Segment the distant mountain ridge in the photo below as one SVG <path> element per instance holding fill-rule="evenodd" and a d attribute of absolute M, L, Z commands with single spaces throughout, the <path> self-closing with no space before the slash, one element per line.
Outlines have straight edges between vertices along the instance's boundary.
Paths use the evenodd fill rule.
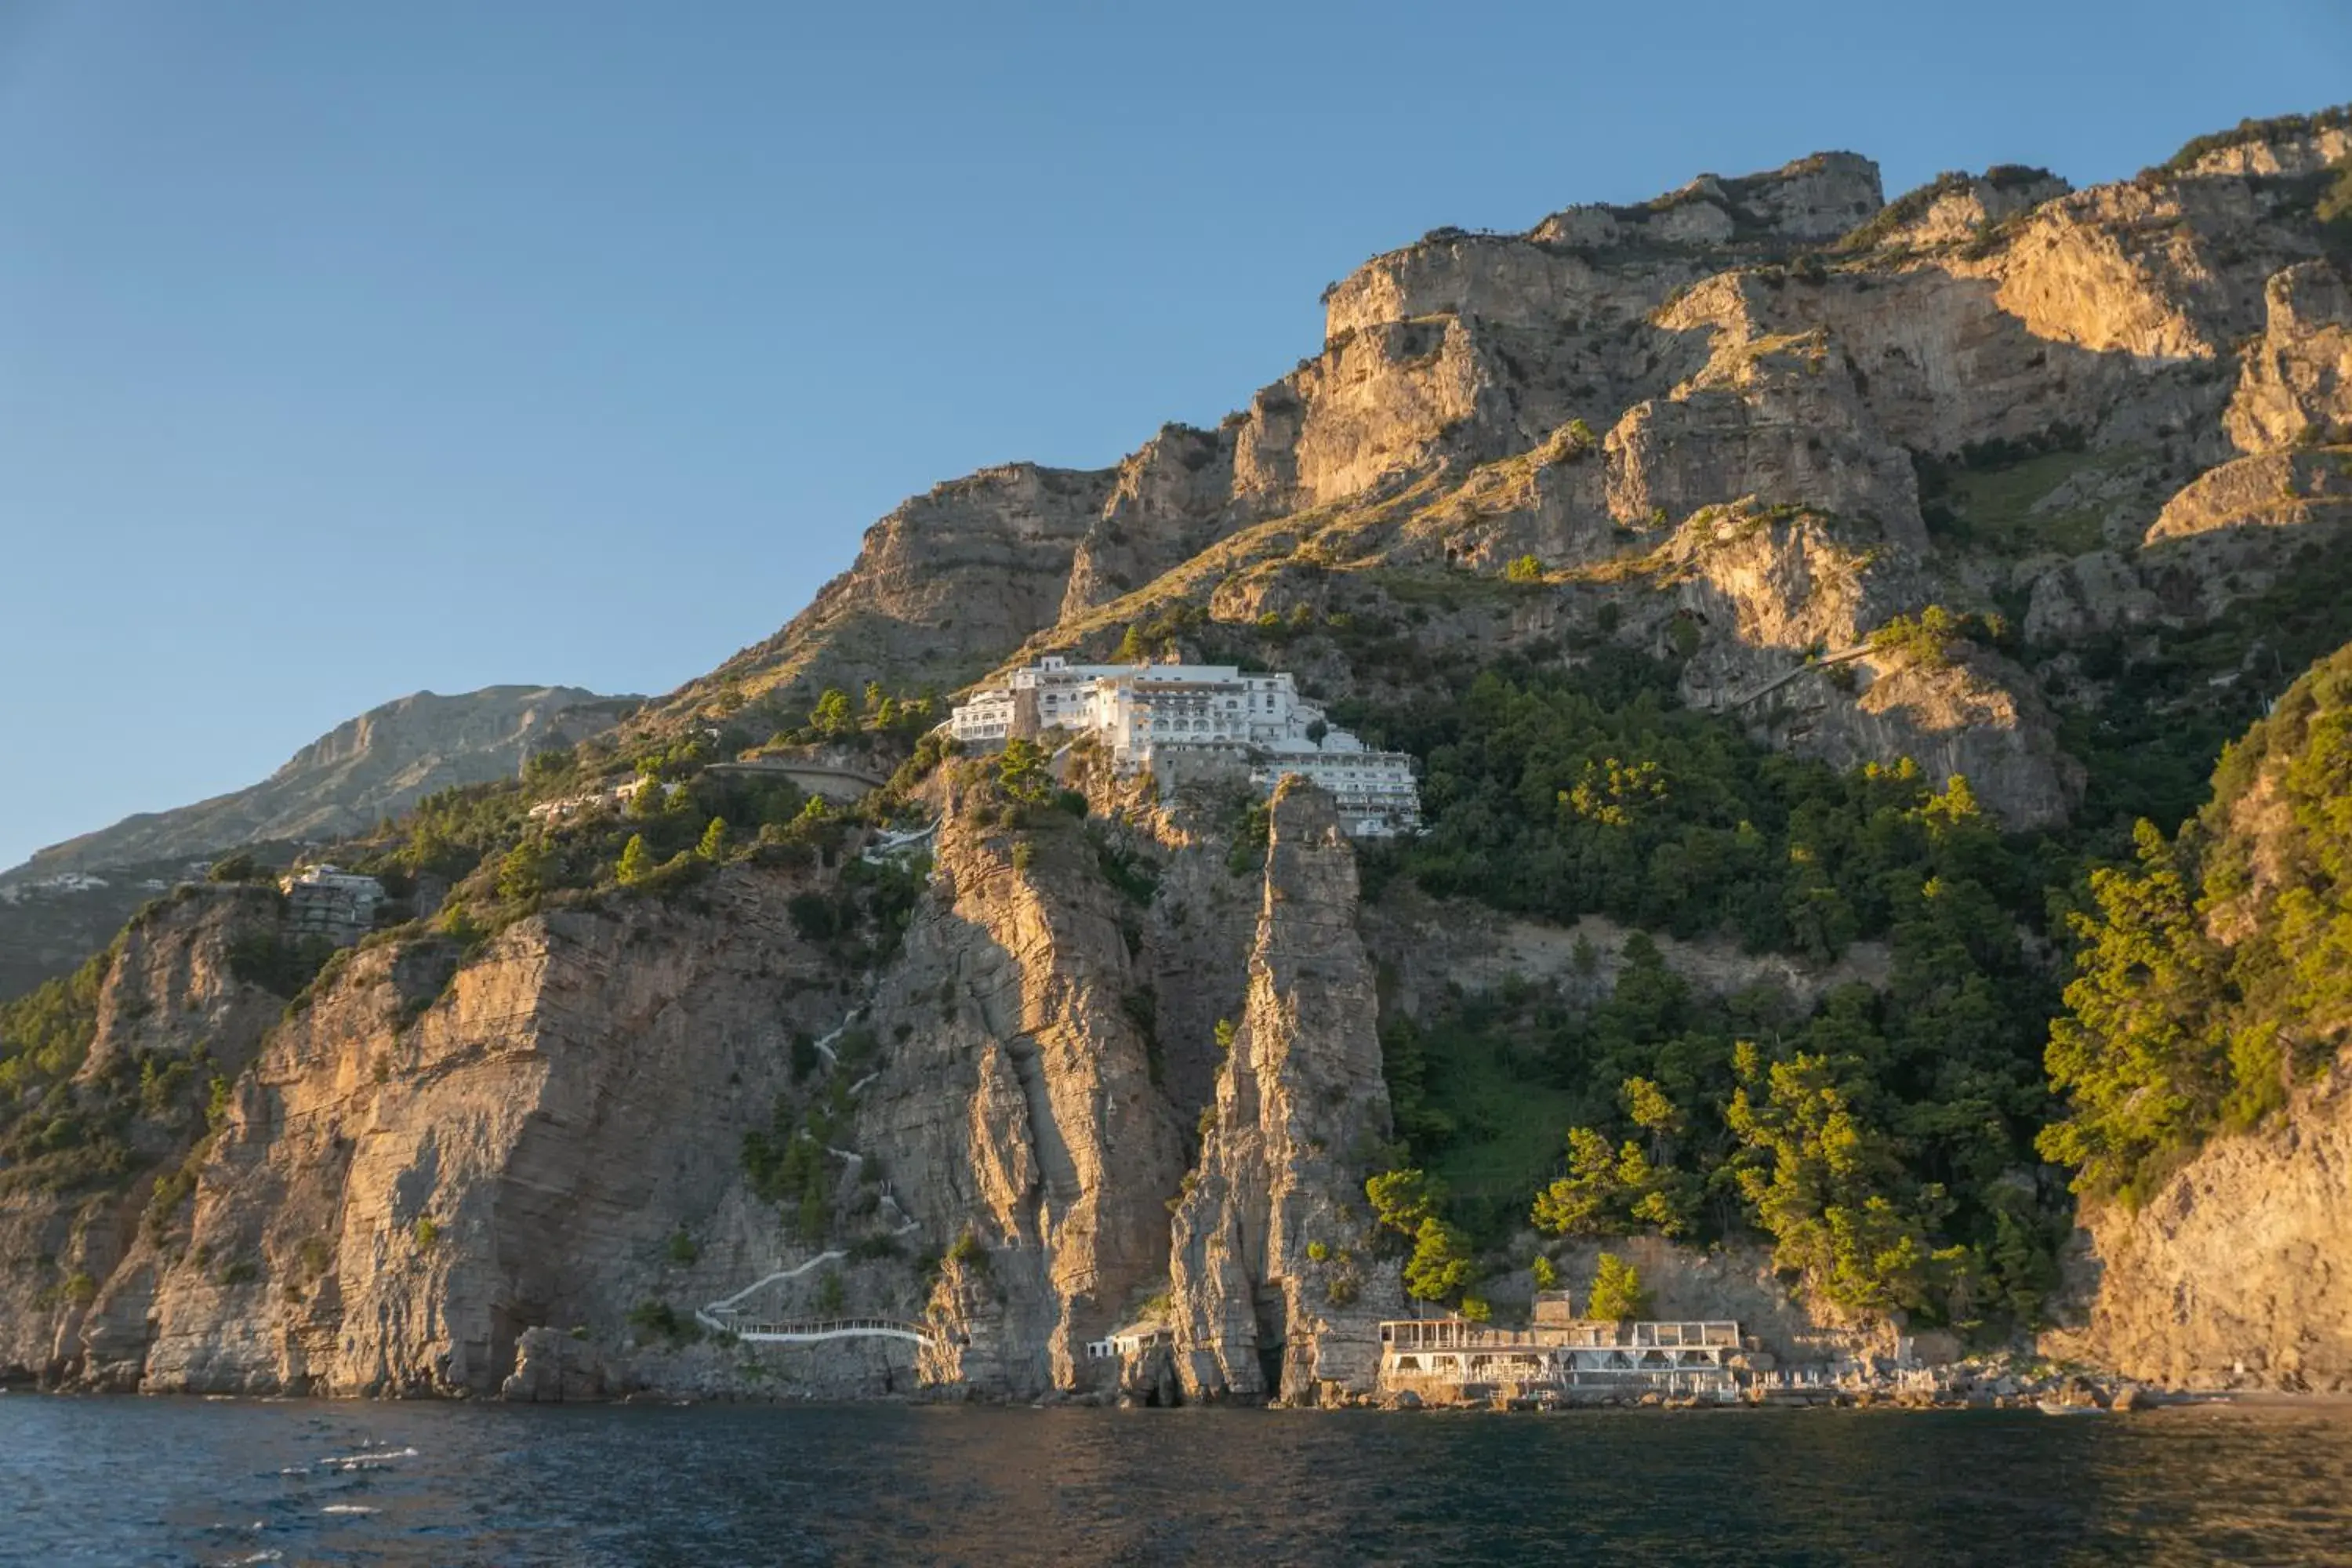
<path fill-rule="evenodd" d="M 0 876 L 0 997 L 15 995 L 70 969 L 105 943 L 141 903 L 232 849 L 329 839 L 363 831 L 442 787 L 511 776 L 536 751 L 564 748 L 611 728 L 639 704 L 635 697 L 608 697 L 572 687 L 502 685 L 455 695 L 419 691 L 367 710 L 305 745 L 265 781 L 173 810 L 141 814 L 43 849 Z"/>
<path fill-rule="evenodd" d="M 324 838 L 361 831 L 441 787 L 511 775 L 531 752 L 571 744 L 609 727 L 639 700 L 558 686 L 500 685 L 449 696 L 422 690 L 367 710 L 304 746 L 264 782 L 187 805 L 127 817 L 113 825 L 44 848 L 0 877 L 0 885 L 121 865 L 204 854 L 260 840 Z"/>

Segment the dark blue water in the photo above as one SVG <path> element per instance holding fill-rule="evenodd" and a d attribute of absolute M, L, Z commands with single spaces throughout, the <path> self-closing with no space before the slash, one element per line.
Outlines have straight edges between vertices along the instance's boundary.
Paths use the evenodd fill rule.
<path fill-rule="evenodd" d="M 2352 1563 L 2352 1415 L 2341 1410 L 2181 1411 L 2094 1419 L 2000 1413 L 1625 1412 L 1549 1416 L 862 1407 L 519 1408 L 444 1405 L 44 1399 L 0 1397 L 0 1562 L 50 1563 L 704 1564 L 775 1563 Z"/>

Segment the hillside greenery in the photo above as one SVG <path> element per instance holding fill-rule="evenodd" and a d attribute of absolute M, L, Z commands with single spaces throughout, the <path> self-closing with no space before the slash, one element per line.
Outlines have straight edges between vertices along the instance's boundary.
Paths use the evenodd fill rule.
<path fill-rule="evenodd" d="M 2092 876 L 2093 907 L 2073 917 L 2080 949 L 2047 1051 L 2050 1078 L 2067 1097 L 2066 1112 L 2041 1135 L 2043 1153 L 2075 1169 L 2078 1190 L 2137 1202 L 2213 1131 L 2250 1127 L 2284 1104 L 2297 1082 L 2331 1060 L 2352 1022 L 2352 647 L 2329 657 L 2296 682 L 2219 764 L 2210 803 L 2171 839 L 2147 821 L 2137 825 L 2135 864 L 2101 868 Z"/>
<path fill-rule="evenodd" d="M 1612 963 L 1615 982 L 1590 1006 L 1524 981 L 1453 998 L 1420 1021 L 1391 1013 L 1382 1040 L 1405 1162 L 1432 1174 L 1447 1194 L 1445 1215 L 1491 1248 L 1525 1223 L 1562 1237 L 1650 1232 L 1695 1242 L 1750 1234 L 1772 1240 L 1780 1264 L 1838 1303 L 1966 1324 L 2032 1321 L 2052 1282 L 2063 1198 L 2042 1176 L 2032 1142 L 2050 1108 L 2039 1062 L 2054 989 L 2025 943 L 2044 918 L 2042 889 L 2069 865 L 2056 846 L 2003 839 L 1959 779 L 1934 784 L 1908 767 L 1838 771 L 1761 751 L 1723 721 L 1671 707 L 1658 673 L 1626 665 L 1591 677 L 1485 675 L 1458 704 L 1391 722 L 1386 739 L 1425 747 L 1430 832 L 1410 846 L 1368 857 L 1380 874 L 1563 923 L 1594 913 L 1652 931 L 1830 961 L 1865 939 L 1886 944 L 1886 984 L 1834 989 L 1810 1009 L 1771 988 L 1717 999 L 1698 994 L 1638 931 L 1612 956 L 1580 948 L 1574 965 L 1592 976 Z"/>
<path fill-rule="evenodd" d="M 2223 727 L 2258 700 L 2206 672 L 2240 664 L 2254 637 L 2284 658 L 2330 637 L 2332 570 L 2315 571 L 2117 681 L 2150 709 L 2132 749 L 2092 746 L 2095 813 L 2074 834 L 2005 839 L 1958 779 L 1934 783 L 1902 766 L 1841 773 L 1754 748 L 1729 724 L 1673 706 L 1668 670 L 1608 658 L 1574 675 L 1488 670 L 1453 704 L 1352 719 L 1426 759 L 1424 837 L 1365 855 L 1368 889 L 1394 879 L 1561 924 L 1599 914 L 1637 930 L 1612 953 L 1580 939 L 1568 991 L 1519 980 L 1382 1019 L 1382 1046 L 1400 1139 L 1396 1165 L 1439 1196 L 1431 1211 L 1491 1252 L 1525 1224 L 1562 1237 L 1650 1232 L 1689 1242 L 1759 1235 L 1810 1290 L 1843 1306 L 1991 1329 L 2038 1321 L 2069 1222 L 2061 1169 L 2077 1191 L 2137 1200 L 2213 1132 L 2256 1125 L 2334 1054 L 2352 1019 L 2352 647 L 2323 660 L 2212 767 Z M 1677 975 L 1644 931 L 1830 961 L 1864 942 L 1885 943 L 1885 980 L 1834 988 L 1806 1007 L 1774 987 L 1706 997 Z M 2175 837 L 2117 817 L 2130 803 L 2170 807 L 2210 772 L 2212 801 Z"/>
<path fill-rule="evenodd" d="M 1591 913 L 1679 937 L 1730 934 L 1748 949 L 1832 960 L 1858 938 L 1883 936 L 1916 915 L 1923 888 L 1934 882 L 1951 892 L 1948 906 L 2020 911 L 2034 921 L 2057 851 L 2046 845 L 2006 845 L 1979 810 L 1964 780 L 1928 781 L 1908 763 L 1844 773 L 1754 745 L 1730 722 L 1675 706 L 1668 668 L 1625 657 L 1575 675 L 1483 673 L 1458 700 L 1366 724 L 1369 734 L 1425 758 L 1423 796 L 1429 831 L 1402 847 L 1367 854 L 1368 879 L 1405 874 L 1433 894 L 1475 897 L 1498 908 L 1566 923 Z"/>
<path fill-rule="evenodd" d="M 135 1150 L 135 1126 L 167 1133 L 190 1131 L 207 1103 L 216 1104 L 224 1089 L 205 1045 L 184 1056 L 139 1049 L 84 1076 L 96 1036 L 101 990 L 123 944 L 119 940 L 68 975 L 52 980 L 22 997 L 0 1004 L 0 1194 L 26 1188 L 57 1192 L 121 1187 L 149 1160 Z"/>
<path fill-rule="evenodd" d="M 1843 1307 L 1995 1331 L 2041 1321 L 2076 1191 L 2137 1199 L 2214 1131 L 2251 1125 L 2279 1107 L 2352 1017 L 2352 649 L 2315 668 L 2221 763 L 2213 804 L 2172 838 L 2147 823 L 2187 816 L 2225 736 L 2244 724 L 2263 683 L 2216 681 L 2260 651 L 2275 665 L 2333 647 L 2343 569 L 2314 557 L 2242 613 L 2147 650 L 2096 642 L 2077 658 L 2096 695 L 2068 737 L 2091 767 L 2085 825 L 2063 836 L 2004 837 L 1959 778 L 1930 779 L 1908 763 L 1842 771 L 1758 746 L 1733 721 L 1680 708 L 1674 664 L 1588 641 L 1574 669 L 1421 658 L 1393 630 L 1339 616 L 1289 616 L 1234 633 L 1276 657 L 1302 637 L 1423 663 L 1424 702 L 1339 704 L 1333 719 L 1423 759 L 1425 835 L 1359 853 L 1368 899 L 1406 886 L 1564 926 L 1602 916 L 1623 933 L 1578 946 L 1571 977 L 1447 994 L 1412 1016 L 1384 1006 L 1381 1035 L 1399 1143 L 1370 1195 L 1412 1294 L 1481 1310 L 1480 1271 L 1521 1235 L 1762 1240 L 1810 1292 Z M 520 778 L 442 791 L 336 856 L 386 880 L 394 921 L 436 905 L 433 933 L 412 924 L 374 940 L 446 936 L 471 952 L 532 913 L 640 898 L 694 901 L 717 868 L 747 861 L 808 874 L 787 905 L 794 931 L 858 970 L 887 963 L 923 888 L 924 865 L 871 867 L 848 851 L 856 827 L 888 821 L 932 769 L 951 765 L 966 803 L 996 817 L 1013 868 L 1084 863 L 1120 889 L 1131 949 L 1158 889 L 1156 871 L 1112 850 L 1032 744 L 956 763 L 930 698 L 825 690 L 798 721 L 752 708 L 629 751 L 601 741 L 535 758 Z M 179 1077 L 65 1090 L 89 1047 L 108 955 L 0 1010 L 0 1169 L 56 1186 L 106 1180 L 128 1168 L 127 1121 L 146 1104 L 185 1121 L 203 1086 Z M 794 1087 L 740 1148 L 746 1179 L 803 1239 L 825 1237 L 839 1184 L 822 1153 L 849 1116 L 842 1075 L 796 1040 Z M 1708 995 L 1676 973 L 1661 941 L 1721 942 L 1868 975 L 1804 999 L 1772 985 Z M 815 744 L 847 750 L 893 783 L 850 812 L 783 779 L 712 766 Z M 2004 626 L 1930 607 L 1874 633 L 1875 647 L 1932 661 L 1960 637 L 2008 637 Z M 298 1000 L 327 954 L 253 936 L 230 955 L 237 976 Z M 1122 652 L 1180 652 L 1208 630 L 1196 608 L 1129 623 Z M 1965 456 L 1945 485 L 1964 499 L 1974 477 L 2063 458 L 2064 449 Z M 1259 863 L 1264 811 L 1241 814 L 1234 868 Z M 2268 792 L 2258 828 L 2234 816 L 2259 777 Z M 861 1061 L 877 1043 L 853 1032 L 836 1054 Z M 1152 1033 L 1149 992 L 1123 1000 Z"/>

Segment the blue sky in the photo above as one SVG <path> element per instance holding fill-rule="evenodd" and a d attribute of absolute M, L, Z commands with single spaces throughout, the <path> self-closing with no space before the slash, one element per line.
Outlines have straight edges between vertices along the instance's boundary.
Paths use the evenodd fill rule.
<path fill-rule="evenodd" d="M 2352 94 L 2352 15 L 2338 0 L 2072 3 L 1570 5 L 1207 3 L 1171 6 L 554 3 L 0 3 L 0 868 L 63 836 L 252 782 L 337 721 L 404 692 L 521 681 L 664 690 L 775 629 L 853 555 L 861 530 L 904 495 L 992 460 L 1108 464 L 1169 418 L 1210 423 L 1319 342 L 1318 290 L 1367 256 L 1442 224 L 1518 228 L 1570 201 L 1640 199 L 1706 170 L 1738 174 L 1831 146 L 1878 157 L 1891 195 L 1947 167 L 2040 162 L 2082 183 L 2127 174 L 2196 132 Z"/>

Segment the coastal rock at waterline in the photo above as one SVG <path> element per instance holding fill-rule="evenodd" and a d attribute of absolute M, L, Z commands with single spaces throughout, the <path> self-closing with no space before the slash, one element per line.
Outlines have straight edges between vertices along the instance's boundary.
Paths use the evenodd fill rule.
<path fill-rule="evenodd" d="M 548 1327 L 526 1330 L 517 1340 L 515 1370 L 502 1383 L 499 1395 L 508 1401 L 531 1403 L 574 1403 L 603 1399 L 607 1386 L 604 1360 L 592 1345 Z"/>
<path fill-rule="evenodd" d="M 2295 1096 L 2286 1113 L 2253 1131 L 2217 1137 L 2135 1209 L 2112 1202 L 2086 1204 L 2080 1219 L 2084 1232 L 2071 1274 L 2089 1306 L 2082 1325 L 2042 1336 L 2045 1353 L 2105 1366 L 2139 1382 L 2168 1387 L 2237 1386 L 2294 1391 L 2352 1390 L 2352 1274 L 2342 1264 L 2352 1200 L 2352 1077 L 2341 1065 Z"/>

